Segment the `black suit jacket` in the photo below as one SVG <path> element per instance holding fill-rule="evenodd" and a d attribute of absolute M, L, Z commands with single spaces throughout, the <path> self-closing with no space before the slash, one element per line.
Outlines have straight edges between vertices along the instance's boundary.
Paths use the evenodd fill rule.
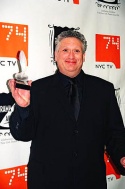
<path fill-rule="evenodd" d="M 33 189 L 37 188 L 42 189 L 90 189 L 94 188 L 99 189 L 106 189 L 106 170 L 104 160 L 104 149 L 106 148 L 108 153 L 121 173 L 121 175 L 125 173 L 124 169 L 120 164 L 120 158 L 125 156 L 125 131 L 122 119 L 115 95 L 115 91 L 112 84 L 102 79 L 92 76 L 83 73 L 83 94 L 79 116 L 77 121 L 75 120 L 73 111 L 64 92 L 63 86 L 57 74 L 33 82 L 31 89 L 31 105 L 27 108 L 29 112 L 29 116 L 22 121 L 19 108 L 16 106 L 14 111 L 10 119 L 11 132 L 15 139 L 23 141 L 27 141 L 32 140 L 30 156 L 28 166 L 28 181 L 29 189 Z"/>

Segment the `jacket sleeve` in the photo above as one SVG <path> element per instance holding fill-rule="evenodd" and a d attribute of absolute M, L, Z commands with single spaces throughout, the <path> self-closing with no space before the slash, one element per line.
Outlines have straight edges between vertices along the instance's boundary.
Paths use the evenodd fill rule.
<path fill-rule="evenodd" d="M 113 87 L 111 87 L 110 99 L 109 110 L 108 126 L 107 137 L 106 150 L 111 159 L 116 167 L 120 173 L 120 174 L 125 175 L 125 168 L 121 165 L 120 160 L 123 157 L 125 157 L 125 130 L 122 118 L 120 111 L 115 94 L 115 91 Z"/>
<path fill-rule="evenodd" d="M 16 140 L 25 141 L 29 141 L 33 139 L 33 130 L 31 125 L 27 123 L 27 121 L 29 118 L 29 116 L 30 106 L 29 106 L 25 108 L 19 107 L 16 103 L 14 109 L 14 110 L 11 115 L 9 121 L 10 131 L 12 135 Z"/>

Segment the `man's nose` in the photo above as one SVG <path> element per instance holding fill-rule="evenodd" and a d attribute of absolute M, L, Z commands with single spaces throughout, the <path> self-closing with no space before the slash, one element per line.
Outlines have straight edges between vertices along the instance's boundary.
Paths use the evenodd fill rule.
<path fill-rule="evenodd" d="M 74 53 L 71 49 L 71 51 L 69 51 L 69 56 L 70 58 L 74 58 Z"/>

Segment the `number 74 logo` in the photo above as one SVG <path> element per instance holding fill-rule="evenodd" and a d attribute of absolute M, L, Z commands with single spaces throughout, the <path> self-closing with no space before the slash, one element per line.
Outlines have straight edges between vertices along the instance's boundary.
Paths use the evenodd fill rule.
<path fill-rule="evenodd" d="M 25 53 L 28 60 L 28 26 L 26 25 L 17 24 L 7 23 L 0 22 L 0 57 L 8 57 L 17 58 L 17 55 L 18 51 L 23 50 Z"/>

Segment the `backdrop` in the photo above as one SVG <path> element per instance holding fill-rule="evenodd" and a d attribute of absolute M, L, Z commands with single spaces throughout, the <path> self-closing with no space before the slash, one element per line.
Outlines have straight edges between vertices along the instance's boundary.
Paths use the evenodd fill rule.
<path fill-rule="evenodd" d="M 54 48 L 54 39 L 61 31 L 73 28 L 83 33 L 88 41 L 88 48 L 86 54 L 86 59 L 82 69 L 87 73 L 98 76 L 113 83 L 115 87 L 118 102 L 125 124 L 125 87 L 124 83 L 125 77 L 125 63 L 124 65 L 125 55 L 124 51 L 125 47 L 125 34 L 124 36 L 125 26 L 124 22 L 125 18 L 125 0 L 45 0 L 0 0 L 0 189 L 26 189 L 27 177 L 27 165 L 29 154 L 30 142 L 20 142 L 14 140 L 10 133 L 9 126 L 9 117 L 13 110 L 14 102 L 8 89 L 7 84 L 7 80 L 13 77 L 14 73 L 18 72 L 18 59 L 17 55 L 20 50 L 24 51 L 26 55 L 28 68 L 26 69 L 30 79 L 34 80 L 54 73 L 56 69 L 53 56 Z M 125 183 L 125 177 L 124 177 L 116 173 L 106 154 L 104 156 L 107 168 L 107 177 L 108 189 L 124 189 Z"/>

